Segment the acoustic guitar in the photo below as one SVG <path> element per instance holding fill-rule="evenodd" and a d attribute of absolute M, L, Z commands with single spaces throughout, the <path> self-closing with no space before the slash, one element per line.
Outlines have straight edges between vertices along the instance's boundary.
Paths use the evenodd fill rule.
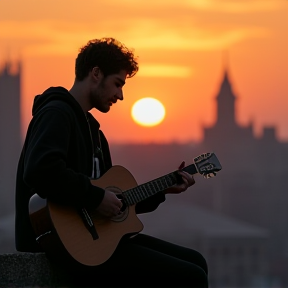
<path fill-rule="evenodd" d="M 85 208 L 77 209 L 75 207 L 58 204 L 48 199 L 42 199 L 35 193 L 31 198 L 29 204 L 29 209 L 30 219 L 38 242 L 44 249 L 50 249 L 51 242 L 49 237 L 55 232 L 67 251 L 75 260 L 85 265 L 92 266 L 100 265 L 109 259 L 117 247 L 120 240 L 124 237 L 130 237 L 140 232 L 143 228 L 143 224 L 137 216 L 135 210 L 135 205 L 140 202 L 180 182 L 182 177 L 175 171 L 146 183 L 138 185 L 132 174 L 124 167 L 117 165 L 108 170 L 104 175 L 97 179 L 91 179 L 92 184 L 105 189 L 109 187 L 114 191 L 123 204 L 121 212 L 118 216 L 111 218 L 104 217 L 97 213 L 96 209 L 91 211 Z M 206 153 L 194 158 L 194 163 L 182 169 L 192 175 L 198 173 L 207 178 L 215 176 L 217 172 L 222 169 L 220 162 L 214 153 Z"/>

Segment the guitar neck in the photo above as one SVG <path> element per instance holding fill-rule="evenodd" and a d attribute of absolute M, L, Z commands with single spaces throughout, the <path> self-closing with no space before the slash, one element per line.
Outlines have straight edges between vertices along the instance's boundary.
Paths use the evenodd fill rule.
<path fill-rule="evenodd" d="M 181 182 L 181 177 L 178 173 L 178 171 L 175 171 L 163 176 L 162 176 L 158 178 L 125 191 L 123 193 L 122 192 L 125 203 L 130 206 L 142 201 L 180 182 Z M 182 169 L 182 171 L 185 171 L 192 175 L 198 173 L 196 166 L 193 164 L 190 165 Z"/>

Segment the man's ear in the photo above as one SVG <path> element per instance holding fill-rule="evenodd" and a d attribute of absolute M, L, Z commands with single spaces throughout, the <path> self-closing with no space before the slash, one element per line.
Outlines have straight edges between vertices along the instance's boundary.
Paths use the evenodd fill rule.
<path fill-rule="evenodd" d="M 92 78 L 96 81 L 99 81 L 102 76 L 102 73 L 99 67 L 95 66 L 97 67 L 93 67 L 91 72 L 92 76 L 91 74 Z"/>

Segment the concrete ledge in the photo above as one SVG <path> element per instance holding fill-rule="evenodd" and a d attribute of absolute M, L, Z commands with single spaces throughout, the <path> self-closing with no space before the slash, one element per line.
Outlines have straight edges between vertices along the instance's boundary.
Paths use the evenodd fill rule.
<path fill-rule="evenodd" d="M 67 276 L 57 274 L 57 271 L 54 271 L 50 265 L 44 253 L 12 253 L 8 254 L 0 254 L 0 287 L 48 287 L 64 287 L 67 282 Z"/>

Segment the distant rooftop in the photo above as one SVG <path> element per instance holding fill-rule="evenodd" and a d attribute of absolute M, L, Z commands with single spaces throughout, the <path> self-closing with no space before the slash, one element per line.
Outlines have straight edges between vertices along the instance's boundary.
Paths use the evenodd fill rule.
<path fill-rule="evenodd" d="M 184 204 L 176 204 L 170 203 L 166 200 L 167 203 L 164 203 L 155 211 L 146 215 L 141 215 L 140 219 L 146 224 L 143 232 L 156 236 L 160 235 L 167 236 L 175 234 L 184 233 L 195 234 L 212 238 L 265 238 L 270 236 L 268 230 L 237 220 L 218 214 L 209 211 L 192 205 Z"/>

